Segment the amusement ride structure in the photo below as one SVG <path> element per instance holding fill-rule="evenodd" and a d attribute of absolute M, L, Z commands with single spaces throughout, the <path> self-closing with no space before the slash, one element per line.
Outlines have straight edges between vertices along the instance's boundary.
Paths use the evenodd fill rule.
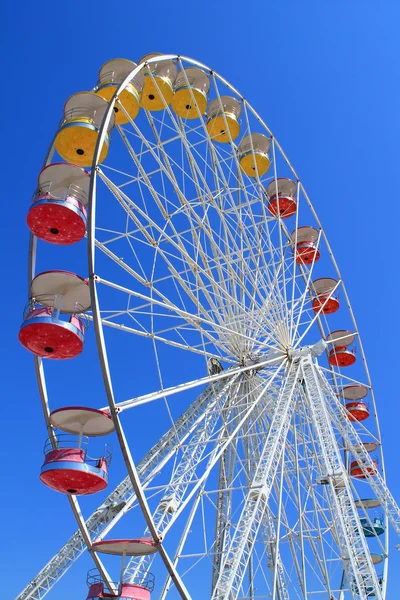
<path fill-rule="evenodd" d="M 123 59 L 112 59 L 101 67 L 95 88 L 70 96 L 41 172 L 26 221 L 31 231 L 29 296 L 19 334 L 20 342 L 33 354 L 48 437 L 40 478 L 46 486 L 66 495 L 77 524 L 77 532 L 19 595 L 17 600 L 42 599 L 86 549 L 95 563 L 80 597 L 149 600 L 151 595 L 166 598 L 229 600 L 248 599 L 303 600 L 385 599 L 389 554 L 388 523 L 400 535 L 400 510 L 386 485 L 376 405 L 360 337 L 342 278 L 319 220 L 301 182 L 270 130 L 241 94 L 222 77 L 197 61 L 174 55 L 149 54 L 136 63 Z M 87 335 L 94 338 L 109 406 L 100 407 L 95 396 L 85 406 L 66 404 L 69 380 L 76 378 Z M 126 478 L 110 492 L 105 490 L 112 475 L 111 450 L 96 438 L 109 435 L 116 437 L 126 469 Z M 65 380 L 57 398 L 47 394 L 46 379 L 56 365 Z M 170 423 L 151 448 L 140 432 L 154 424 L 166 423 Z M 54 268 L 68 263 L 77 247 L 81 253 L 79 273 Z M 99 493 L 99 508 L 85 519 L 85 495 Z M 135 369 L 135 356 L 150 356 L 146 374 Z M 117 523 L 124 537 L 111 535 Z M 130 374 L 122 366 L 130 358 Z M 36 269 L 38 257 L 45 270 Z"/>

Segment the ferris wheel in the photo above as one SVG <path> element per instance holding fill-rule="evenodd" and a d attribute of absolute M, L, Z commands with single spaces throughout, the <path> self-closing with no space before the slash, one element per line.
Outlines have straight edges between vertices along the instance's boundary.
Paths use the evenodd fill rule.
<path fill-rule="evenodd" d="M 48 436 L 39 478 L 50 488 L 66 495 L 79 529 L 17 598 L 42 599 L 87 548 L 95 564 L 81 597 L 147 600 L 151 597 L 224 600 L 267 598 L 274 600 L 370 598 L 385 599 L 388 573 L 388 522 L 400 535 L 400 510 L 386 485 L 376 406 L 363 349 L 346 290 L 322 226 L 300 180 L 274 136 L 254 109 L 231 84 L 202 63 L 178 56 L 150 54 L 136 64 L 126 59 L 112 59 L 101 68 L 94 90 L 73 94 L 67 101 L 26 218 L 31 232 L 29 297 L 18 339 L 33 354 Z M 108 406 L 100 406 L 95 396 L 82 405 L 70 402 L 90 336 L 95 339 L 88 362 L 100 364 Z M 111 492 L 105 491 L 112 473 L 111 448 L 96 438 L 114 435 L 126 468 L 126 478 Z M 58 395 L 48 394 L 46 382 L 55 367 L 62 385 Z M 85 519 L 85 495 L 99 494 L 99 508 Z"/>

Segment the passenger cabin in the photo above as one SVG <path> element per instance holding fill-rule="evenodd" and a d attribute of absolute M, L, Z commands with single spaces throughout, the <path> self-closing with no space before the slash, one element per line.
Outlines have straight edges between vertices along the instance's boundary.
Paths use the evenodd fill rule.
<path fill-rule="evenodd" d="M 140 59 L 138 64 L 147 63 L 143 70 L 144 78 L 144 85 L 140 105 L 145 109 L 151 111 L 158 111 L 162 110 L 167 106 L 171 104 L 174 93 L 174 86 L 178 70 L 175 64 L 172 60 L 161 60 L 162 53 L 151 53 L 144 56 Z M 160 60 L 151 62 L 146 62 L 152 59 L 155 59 L 160 56 Z"/>
<path fill-rule="evenodd" d="M 245 136 L 241 139 L 238 150 L 239 163 L 244 173 L 250 177 L 261 177 L 269 170 L 270 166 L 269 149 L 270 151 L 270 141 L 268 137 L 259 133 L 254 133 Z"/>
<path fill-rule="evenodd" d="M 325 315 L 332 314 L 338 310 L 340 306 L 337 294 L 334 294 L 338 287 L 338 281 L 331 278 L 320 278 L 313 281 L 311 288 L 312 288 L 311 292 L 313 296 L 312 301 L 312 308 L 315 313 L 321 313 Z"/>
<path fill-rule="evenodd" d="M 210 80 L 206 73 L 200 69 L 195 67 L 189 67 L 179 72 L 176 78 L 174 86 L 174 93 L 172 101 L 172 109 L 176 115 L 184 119 L 192 120 L 200 117 L 206 112 L 207 106 L 207 99 L 210 88 Z"/>
<path fill-rule="evenodd" d="M 101 68 L 99 72 L 97 85 L 94 90 L 96 94 L 108 102 L 112 99 L 121 84 L 138 65 L 132 61 L 124 59 L 118 58 L 106 62 Z M 135 76 L 131 78 L 125 89 L 121 92 L 114 106 L 115 118 L 116 124 L 120 125 L 128 123 L 130 119 L 134 120 L 138 115 L 140 108 L 140 101 L 144 84 L 144 78 L 143 71 L 139 71 Z"/>
<path fill-rule="evenodd" d="M 288 218 L 295 214 L 297 208 L 296 193 L 297 187 L 296 183 L 289 179 L 285 178 L 279 178 L 270 182 L 266 189 L 266 193 L 268 198 L 268 211 L 275 217 L 279 217 L 282 219 Z"/>
<path fill-rule="evenodd" d="M 88 573 L 87 582 L 89 589 L 87 600 L 94 600 L 102 598 L 115 598 L 118 600 L 150 600 L 150 595 L 154 588 L 154 575 L 142 567 L 136 568 L 134 578 L 130 577 L 130 581 L 124 581 L 123 576 L 124 573 L 123 568 L 126 556 L 130 556 L 143 557 L 158 552 L 158 545 L 150 538 L 139 538 L 130 540 L 119 539 L 115 540 L 102 540 L 93 544 L 93 549 L 97 552 L 113 555 L 122 556 L 121 580 L 119 584 L 113 584 L 114 589 L 118 589 L 118 593 L 111 593 L 111 595 L 104 595 L 105 584 L 97 570 L 93 569 Z"/>
<path fill-rule="evenodd" d="M 210 137 L 214 142 L 225 143 L 229 143 L 235 140 L 239 136 L 240 130 L 239 118 L 241 113 L 241 103 L 236 99 L 229 96 L 220 96 L 211 101 L 208 107 L 207 122 L 206 128 Z"/>
<path fill-rule="evenodd" d="M 362 526 L 363 532 L 366 537 L 373 537 L 382 535 L 385 531 L 385 527 L 384 520 L 383 516 L 376 516 L 375 518 L 369 519 L 365 517 L 361 518 L 360 521 Z"/>
<path fill-rule="evenodd" d="M 47 440 L 44 449 L 45 459 L 41 469 L 40 479 L 47 486 L 62 493 L 78 495 L 86 495 L 98 492 L 106 488 L 108 481 L 108 468 L 111 461 L 111 448 L 106 444 L 102 456 L 98 458 L 91 458 L 88 453 L 88 437 L 96 437 L 110 434 L 114 429 L 114 425 L 109 413 L 96 409 L 86 407 L 72 406 L 55 410 L 50 415 L 50 422 L 52 426 L 66 433 L 55 435 Z"/>
<path fill-rule="evenodd" d="M 88 195 L 90 179 L 90 174 L 82 168 L 69 163 L 53 163 L 44 168 L 39 174 L 37 190 L 34 195 L 27 217 L 28 227 L 35 236 L 50 243 L 61 245 L 69 245 L 80 241 L 85 235 L 86 227 Z"/>
<path fill-rule="evenodd" d="M 356 460 L 352 461 L 350 465 L 350 475 L 358 479 L 365 479 L 372 476 L 376 475 L 378 466 L 378 462 L 377 457 L 373 457 L 372 460 L 373 466 L 369 465 L 371 464 L 361 457 Z"/>
<path fill-rule="evenodd" d="M 358 453 L 365 451 L 369 453 L 374 452 L 377 450 L 379 444 L 377 442 L 373 441 L 362 441 L 361 444 L 354 447 L 354 451 Z"/>
<path fill-rule="evenodd" d="M 25 308 L 23 321 L 19 333 L 19 340 L 24 347 L 41 358 L 59 359 L 67 359 L 76 357 L 82 352 L 87 325 L 86 317 L 82 314 L 90 308 L 90 289 L 87 281 L 75 274 L 65 271 L 48 271 L 38 274 L 33 280 L 31 286 L 31 296 Z"/>
<path fill-rule="evenodd" d="M 52 439 L 47 439 L 44 450 L 45 459 L 41 469 L 40 479 L 47 486 L 62 493 L 78 495 L 87 495 L 106 489 L 108 481 L 108 468 L 111 458 L 107 445 L 103 456 L 94 459 L 88 455 L 88 439 L 82 436 L 80 440 L 74 437 L 59 434 Z"/>
<path fill-rule="evenodd" d="M 348 415 L 348 419 L 353 422 L 360 422 L 368 418 L 370 415 L 368 404 L 364 400 L 368 393 L 368 389 L 366 386 L 358 384 L 344 386 L 339 393 L 342 398 L 346 400 L 345 405 Z"/>
<path fill-rule="evenodd" d="M 294 254 L 296 263 L 309 265 L 318 261 L 320 257 L 320 251 L 318 248 L 319 233 L 316 229 L 310 226 L 301 226 L 292 232 L 291 237 L 293 244 L 295 247 Z"/>
<path fill-rule="evenodd" d="M 92 165 L 99 132 L 104 116 L 108 108 L 108 102 L 94 92 L 79 92 L 70 97 L 65 104 L 63 117 L 55 139 L 55 146 L 58 153 L 65 161 L 84 167 L 88 167 Z M 99 163 L 103 162 L 107 156 L 111 132 L 115 123 L 114 113 L 110 119 L 100 153 Z"/>
<path fill-rule="evenodd" d="M 372 598 L 376 597 L 376 592 L 371 580 L 371 576 L 365 575 L 361 575 L 362 579 L 362 594 L 363 598 L 367 597 L 368 598 Z M 355 595 L 361 596 L 360 588 L 358 584 L 354 578 L 351 583 L 351 590 Z M 382 587 L 383 575 L 381 574 L 378 578 L 379 586 Z"/>
<path fill-rule="evenodd" d="M 87 600 L 99 600 L 103 598 L 112 598 L 116 600 L 150 600 L 150 595 L 154 588 L 154 577 L 152 573 L 141 568 L 135 571 L 135 576 L 130 582 L 121 581 L 120 583 L 112 582 L 112 590 L 105 583 L 97 569 L 92 569 L 88 572 L 86 581 L 89 588 Z"/>
<path fill-rule="evenodd" d="M 381 506 L 381 504 L 379 500 L 374 498 L 366 498 L 368 499 L 363 499 L 355 500 L 355 504 L 357 508 L 365 510 L 375 509 Z"/>
<path fill-rule="evenodd" d="M 355 349 L 349 349 L 349 346 L 354 343 L 354 336 L 349 330 L 336 330 L 328 335 L 326 339 L 327 344 L 333 346 L 329 352 L 328 357 L 330 365 L 341 367 L 347 367 L 352 365 L 356 362 Z"/>

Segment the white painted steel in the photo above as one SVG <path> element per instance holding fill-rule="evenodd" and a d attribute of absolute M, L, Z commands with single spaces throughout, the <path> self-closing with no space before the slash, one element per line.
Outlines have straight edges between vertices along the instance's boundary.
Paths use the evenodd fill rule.
<path fill-rule="evenodd" d="M 142 513 L 147 524 L 144 534 L 156 540 L 160 556 L 130 560 L 123 577 L 134 580 L 142 567 L 151 567 L 159 578 L 168 575 L 161 590 L 161 600 L 177 593 L 187 600 L 198 593 L 217 599 L 269 597 L 274 600 L 333 598 L 366 598 L 366 590 L 373 589 L 378 600 L 385 599 L 388 561 L 385 557 L 382 591 L 360 526 L 358 482 L 350 479 L 346 470 L 351 454 L 363 457 L 365 474 L 372 461 L 363 442 L 377 443 L 380 454 L 379 473 L 367 481 L 399 533 L 400 512 L 385 483 L 380 435 L 374 398 L 358 331 L 343 283 L 325 235 L 301 182 L 270 130 L 242 96 L 226 80 L 198 62 L 174 55 L 148 55 L 126 75 L 104 113 L 94 158 L 89 193 L 88 244 L 92 315 L 105 389 L 128 476 L 85 524 L 75 504 L 71 504 L 81 529 L 18 598 L 42 598 L 88 546 L 104 577 L 108 576 L 90 545 L 110 532 L 123 515 L 127 521 Z M 129 82 L 146 74 L 160 93 L 158 76 L 176 79 L 190 87 L 191 68 L 201 69 L 210 79 L 210 104 L 206 115 L 188 121 L 178 118 L 166 102 L 162 112 L 143 112 L 133 121 L 118 98 Z M 157 378 L 149 378 L 149 392 L 139 395 L 133 385 L 130 399 L 116 397 L 112 378 L 113 354 L 108 351 L 108 334 L 119 331 L 134 353 L 150 346 Z M 327 266 L 318 276 L 332 273 L 342 292 L 343 326 L 350 329 L 331 332 L 329 318 L 311 308 L 310 289 L 317 276 L 313 265 L 296 265 L 292 250 L 306 231 L 322 255 L 318 264 Z M 136 419 L 135 407 L 150 403 L 156 420 L 164 404 L 173 427 L 136 467 L 130 451 L 129 419 Z M 238 148 L 243 137 L 251 152 L 260 133 L 270 140 L 271 172 L 249 179 L 240 168 Z M 350 423 L 338 392 L 349 384 L 371 390 L 371 421 L 360 425 Z M 332 346 L 356 343 L 358 349 L 356 370 L 343 373 L 337 368 L 324 368 L 323 338 Z M 241 132 L 234 145 L 226 122 L 229 143 L 221 145 L 209 138 L 206 118 L 224 112 L 235 112 Z M 120 151 L 114 158 L 112 144 L 106 161 L 98 166 L 101 147 L 114 120 L 113 107 L 117 100 L 129 123 L 113 131 Z M 295 198 L 297 211 L 290 222 L 268 212 L 268 198 L 279 194 Z M 172 415 L 178 398 L 184 408 L 195 387 L 208 386 L 178 421 Z M 171 383 L 165 385 L 164 352 L 172 353 L 168 368 Z M 223 371 L 207 375 L 211 357 L 218 360 Z M 383 556 L 388 554 L 388 534 L 376 541 Z M 199 573 L 199 590 L 191 587 L 192 572 Z M 32 278 L 37 244 L 31 240 Z M 42 365 L 38 374 L 39 386 L 45 386 Z M 44 411 L 51 432 L 46 399 Z"/>

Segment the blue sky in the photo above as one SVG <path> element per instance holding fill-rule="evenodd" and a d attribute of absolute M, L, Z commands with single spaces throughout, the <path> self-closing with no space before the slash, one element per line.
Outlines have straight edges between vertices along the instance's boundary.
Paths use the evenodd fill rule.
<path fill-rule="evenodd" d="M 377 397 L 389 485 L 400 501 L 400 483 L 398 479 L 398 292 L 399 187 L 398 176 L 400 125 L 400 86 L 398 74 L 400 5 L 393 0 L 377 3 L 371 0 L 243 2 L 223 0 L 208 6 L 184 2 L 155 0 L 151 3 L 74 1 L 62 5 L 46 0 L 36 4 L 25 0 L 14 6 L 3 4 L 3 26 L 0 41 L 3 66 L 2 122 L 3 216 L 1 221 L 3 248 L 3 303 L 3 451 L 2 538 L 4 571 L 8 576 L 1 586 L 4 597 L 14 597 L 75 530 L 65 499 L 48 491 L 38 481 L 42 447 L 46 434 L 41 415 L 31 356 L 18 344 L 17 333 L 26 296 L 28 231 L 24 220 L 45 152 L 59 120 L 64 101 L 71 93 L 94 86 L 99 67 L 108 59 L 120 56 L 135 60 L 149 51 L 174 52 L 198 59 L 218 71 L 245 95 L 276 135 L 301 178 L 325 228 L 348 290 L 363 340 Z M 54 598 L 86 593 L 82 583 L 88 565 L 76 566 Z M 93 387 L 83 371 L 76 382 L 81 394 L 97 394 L 103 399 L 94 405 L 105 405 L 99 377 Z M 391 543 L 393 563 L 389 582 L 389 597 L 400 583 L 398 556 L 394 553 L 394 535 Z M 124 470 L 117 460 L 114 484 Z M 135 458 L 142 454 L 135 448 Z"/>

